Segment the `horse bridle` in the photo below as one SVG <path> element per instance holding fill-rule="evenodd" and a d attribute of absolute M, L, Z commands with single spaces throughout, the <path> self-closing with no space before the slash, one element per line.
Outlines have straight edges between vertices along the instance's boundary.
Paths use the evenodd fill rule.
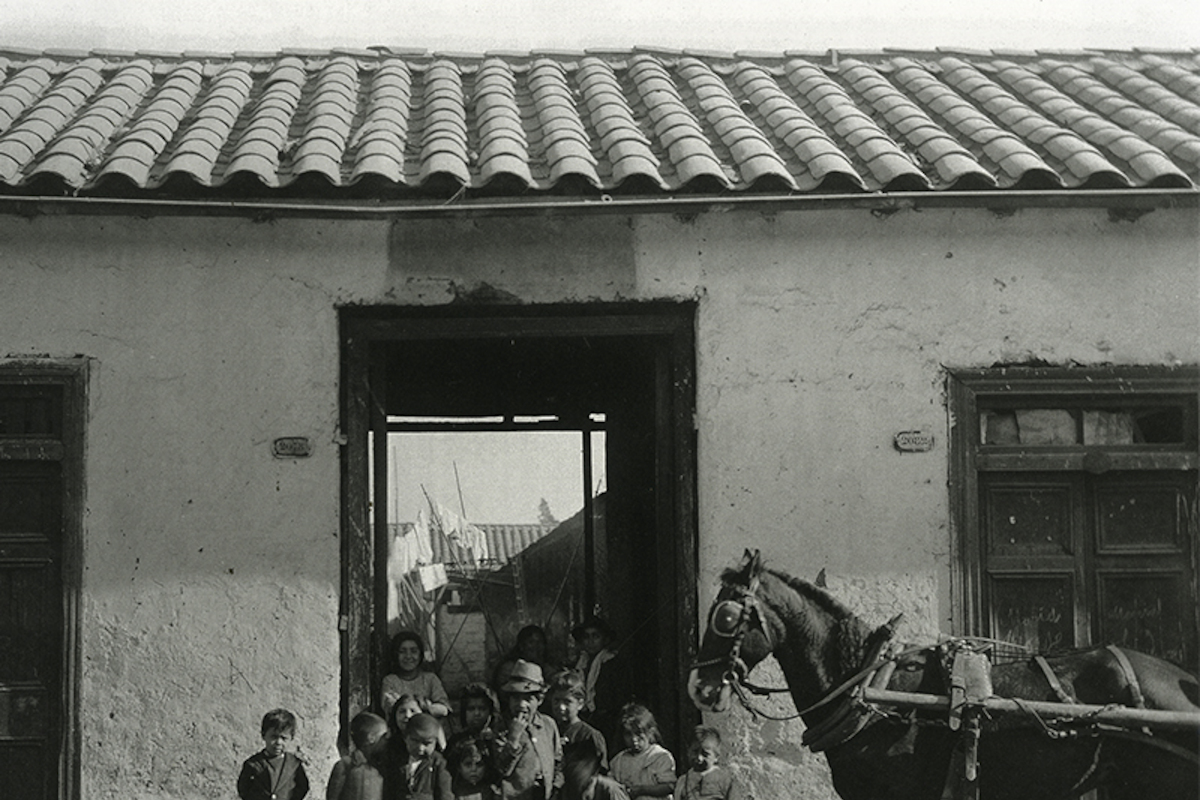
<path fill-rule="evenodd" d="M 738 594 L 737 599 L 731 598 L 716 603 L 710 611 L 707 629 L 716 636 L 732 640 L 730 651 L 726 656 L 692 664 L 693 669 L 725 662 L 725 668 L 721 678 L 735 687 L 744 684 L 749 669 L 740 656 L 740 651 L 746 635 L 751 629 L 757 629 L 767 641 L 769 649 L 773 647 L 770 633 L 764 622 L 756 594 L 758 581 L 754 578 L 749 587 L 731 586 Z"/>

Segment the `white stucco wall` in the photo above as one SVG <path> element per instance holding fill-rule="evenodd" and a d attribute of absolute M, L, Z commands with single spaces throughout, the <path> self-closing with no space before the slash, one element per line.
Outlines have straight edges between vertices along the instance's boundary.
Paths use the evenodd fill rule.
<path fill-rule="evenodd" d="M 696 298 L 701 608 L 707 608 L 720 570 L 735 563 L 744 547 L 759 547 L 774 565 L 808 578 L 825 567 L 832 591 L 874 623 L 906 610 L 908 639 L 951 627 L 944 369 L 1037 359 L 1057 363 L 1200 363 L 1200 228 L 1196 211 L 1156 211 L 1134 222 L 1112 222 L 1103 210 L 1030 210 L 1003 217 L 984 210 L 905 211 L 880 219 L 863 210 L 765 214 L 751 212 L 574 220 L 496 219 L 449 223 L 293 221 L 0 217 L 0 356 L 89 356 L 92 361 L 87 441 L 82 634 L 83 798 L 231 798 L 238 763 L 257 748 L 260 714 L 280 704 L 301 716 L 300 741 L 321 787 L 332 763 L 338 702 L 339 485 L 337 307 L 349 303 L 437 304 L 484 284 L 521 302 Z M 814 797 L 828 796 L 822 762 L 800 750 L 798 723 L 757 725 L 736 711 L 718 721 L 732 743 L 732 758 L 764 799 L 801 785 Z M 938 439 L 933 452 L 901 455 L 890 446 L 894 432 L 932 429 Z M 271 457 L 272 438 L 305 435 L 316 443 L 312 458 L 290 462 Z M 761 683 L 780 680 L 770 660 L 759 668 Z"/>

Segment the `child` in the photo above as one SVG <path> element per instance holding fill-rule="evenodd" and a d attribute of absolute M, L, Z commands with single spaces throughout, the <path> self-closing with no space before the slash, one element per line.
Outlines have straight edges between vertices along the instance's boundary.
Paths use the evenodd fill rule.
<path fill-rule="evenodd" d="M 401 631 L 392 639 L 391 654 L 395 671 L 384 676 L 381 687 L 382 708 L 386 717 L 390 717 L 393 705 L 402 695 L 409 694 L 416 698 L 421 710 L 439 719 L 444 718 L 449 712 L 449 698 L 443 685 L 436 674 L 422 670 L 424 643 L 420 636 L 411 631 Z"/>
<path fill-rule="evenodd" d="M 383 756 L 388 742 L 388 730 L 386 720 L 371 712 L 361 712 L 351 719 L 350 731 L 355 750 L 340 760 L 333 768 L 326 788 L 326 800 L 384 800 Z"/>
<path fill-rule="evenodd" d="M 498 709 L 498 701 L 490 688 L 482 683 L 471 683 L 464 688 L 460 697 L 459 722 L 462 728 L 448 738 L 447 753 L 459 739 L 469 738 L 487 740 L 494 737 L 493 722 Z"/>
<path fill-rule="evenodd" d="M 557 795 L 563 781 L 561 740 L 554 720 L 536 711 L 546 689 L 540 666 L 518 659 L 509 677 L 501 688 L 501 709 L 504 717 L 502 732 L 490 743 L 490 761 L 499 778 L 502 797 L 506 800 L 547 800 Z"/>
<path fill-rule="evenodd" d="M 719 731 L 712 727 L 697 726 L 687 752 L 692 766 L 677 782 L 673 800 L 741 800 L 744 796 L 740 785 L 730 770 L 719 765 L 721 742 Z"/>
<path fill-rule="evenodd" d="M 613 778 L 600 774 L 600 763 L 595 744 L 591 739 L 586 738 L 564 746 L 564 775 L 563 800 L 630 800 L 629 795 L 623 786 Z"/>
<path fill-rule="evenodd" d="M 286 750 L 295 736 L 297 724 L 295 716 L 289 711 L 279 708 L 267 712 L 262 719 L 260 731 L 265 748 L 244 762 L 237 783 L 238 796 L 244 800 L 303 800 L 310 789 L 303 762 L 294 754 Z"/>
<path fill-rule="evenodd" d="M 418 698 L 412 695 L 405 694 L 400 697 L 392 707 L 391 722 L 391 729 L 393 736 L 393 747 L 400 750 L 404 749 L 404 734 L 409 720 L 418 714 L 422 713 Z M 446 745 L 444 733 L 439 723 L 438 730 L 438 750 L 444 750 Z"/>
<path fill-rule="evenodd" d="M 447 752 L 447 759 L 451 776 L 453 796 L 457 800 L 500 800 L 491 779 L 491 772 L 486 759 L 486 744 L 466 731 L 456 734 Z"/>
<path fill-rule="evenodd" d="M 612 758 L 610 775 L 624 786 L 633 800 L 656 797 L 670 797 L 676 781 L 674 757 L 659 743 L 661 738 L 656 721 L 652 713 L 642 705 L 631 703 L 623 707 L 620 718 L 620 724 L 627 747 Z"/>
<path fill-rule="evenodd" d="M 598 759 L 600 773 L 608 773 L 607 745 L 602 734 L 579 717 L 585 701 L 584 681 L 579 673 L 572 670 L 565 670 L 556 674 L 552 680 L 549 695 L 551 713 L 557 723 L 564 747 L 587 739 L 593 743 Z"/>
<path fill-rule="evenodd" d="M 583 676 L 585 691 L 585 700 L 581 717 L 607 737 L 616 733 L 620 699 L 631 695 L 628 677 L 618 664 L 609 664 L 619 655 L 614 648 L 616 636 L 612 628 L 600 616 L 590 615 L 572 629 L 571 634 L 581 651 L 573 668 Z"/>
<path fill-rule="evenodd" d="M 448 771 L 445 759 L 437 750 L 441 726 L 435 717 L 425 713 L 419 713 L 407 720 L 404 732 L 405 753 L 403 758 L 395 760 L 389 765 L 386 800 L 453 800 L 451 776 Z"/>

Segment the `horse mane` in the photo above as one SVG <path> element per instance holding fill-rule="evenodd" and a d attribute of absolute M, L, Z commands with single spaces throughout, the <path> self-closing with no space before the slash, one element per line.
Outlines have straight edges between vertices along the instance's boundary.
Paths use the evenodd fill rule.
<path fill-rule="evenodd" d="M 834 641 L 830 642 L 838 655 L 838 659 L 845 668 L 857 669 L 865 652 L 869 651 L 879 637 L 890 637 L 890 633 L 883 628 L 873 629 L 845 605 L 825 590 L 806 581 L 775 569 L 766 568 L 762 571 L 770 575 L 810 604 L 829 616 L 833 621 L 830 631 Z M 721 579 L 724 583 L 741 583 L 744 578 L 742 571 L 730 568 L 722 572 Z"/>

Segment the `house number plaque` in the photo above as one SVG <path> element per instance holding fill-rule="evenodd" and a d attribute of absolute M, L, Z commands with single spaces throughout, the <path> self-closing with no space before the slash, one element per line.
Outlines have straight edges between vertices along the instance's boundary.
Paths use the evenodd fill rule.
<path fill-rule="evenodd" d="M 934 445 L 934 437 L 931 432 L 922 430 L 896 432 L 894 439 L 894 446 L 901 452 L 927 452 L 932 450 Z"/>
<path fill-rule="evenodd" d="M 273 453 L 276 458 L 302 458 L 310 456 L 312 452 L 312 443 L 308 437 L 283 437 L 273 440 Z"/>

